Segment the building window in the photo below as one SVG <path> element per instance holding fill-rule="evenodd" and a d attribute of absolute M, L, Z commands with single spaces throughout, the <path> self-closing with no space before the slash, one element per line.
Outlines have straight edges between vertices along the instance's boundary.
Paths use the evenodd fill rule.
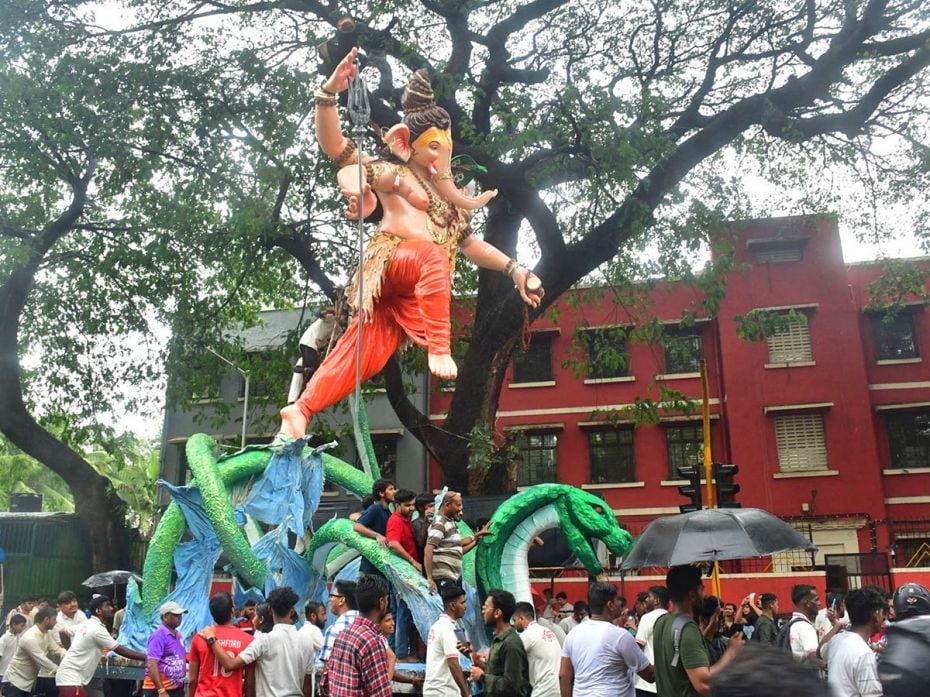
<path fill-rule="evenodd" d="M 800 318 L 789 318 L 785 328 L 770 335 L 767 339 L 770 363 L 808 362 L 813 360 L 808 319 Z"/>
<path fill-rule="evenodd" d="M 700 465 L 703 461 L 704 442 L 702 425 L 698 423 L 694 425 L 678 426 L 669 426 L 665 428 L 667 451 L 667 456 L 669 468 L 669 479 L 674 480 L 679 479 L 677 467 Z"/>
<path fill-rule="evenodd" d="M 587 353 L 587 375 L 589 379 L 609 379 L 629 376 L 629 360 L 627 344 L 627 328 L 619 327 L 606 327 L 584 330 L 583 335 L 586 343 Z"/>
<path fill-rule="evenodd" d="M 911 312 L 903 311 L 892 317 L 881 314 L 876 314 L 871 317 L 872 332 L 877 360 L 888 360 L 918 358 L 919 354 L 914 322 L 914 317 Z"/>
<path fill-rule="evenodd" d="M 591 431 L 589 435 L 590 467 L 590 484 L 631 482 L 635 481 L 633 441 L 633 430 L 628 428 Z"/>
<path fill-rule="evenodd" d="M 807 242 L 806 238 L 774 240 L 751 240 L 748 244 L 757 264 L 796 262 L 803 260 L 803 252 Z"/>
<path fill-rule="evenodd" d="M 684 327 L 677 324 L 663 328 L 663 342 L 665 369 L 665 374 L 676 374 L 700 372 L 700 363 L 703 358 L 703 343 L 701 331 L 696 326 Z"/>
<path fill-rule="evenodd" d="M 921 411 L 886 413 L 885 420 L 891 458 L 890 467 L 895 468 L 925 468 L 930 467 L 930 410 Z"/>
<path fill-rule="evenodd" d="M 775 417 L 775 429 L 780 471 L 785 472 L 819 470 L 827 469 L 828 465 L 822 414 L 793 414 Z"/>
<path fill-rule="evenodd" d="M 517 437 L 516 442 L 522 462 L 518 467 L 517 476 L 517 486 L 529 486 L 541 483 L 552 483 L 557 481 L 557 434 L 553 432 L 539 432 L 535 433 L 523 431 Z"/>
<path fill-rule="evenodd" d="M 396 434 L 383 434 L 379 435 L 371 434 L 372 445 L 378 465 L 383 478 L 394 480 L 396 476 L 397 464 L 397 453 L 399 436 Z"/>
<path fill-rule="evenodd" d="M 520 348 L 515 351 L 513 365 L 513 383 L 551 382 L 553 378 L 551 362 L 551 349 L 552 333 L 532 333 L 529 348 L 525 351 Z"/>

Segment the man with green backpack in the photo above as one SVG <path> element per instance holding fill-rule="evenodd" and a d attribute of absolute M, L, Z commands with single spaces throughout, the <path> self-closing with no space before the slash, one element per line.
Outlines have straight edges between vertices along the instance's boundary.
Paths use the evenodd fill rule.
<path fill-rule="evenodd" d="M 670 598 L 674 604 L 673 611 L 659 618 L 655 623 L 654 632 L 655 675 L 658 694 L 664 697 L 707 697 L 710 693 L 713 677 L 734 659 L 743 645 L 743 639 L 741 633 L 732 637 L 721 659 L 711 667 L 707 648 L 695 619 L 695 613 L 702 609 L 703 589 L 700 569 L 690 566 L 677 566 L 670 569 L 667 575 L 666 582 Z"/>

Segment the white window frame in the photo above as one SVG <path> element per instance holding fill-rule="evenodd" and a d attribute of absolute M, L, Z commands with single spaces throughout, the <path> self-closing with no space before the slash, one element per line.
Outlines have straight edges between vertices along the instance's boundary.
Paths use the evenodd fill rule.
<path fill-rule="evenodd" d="M 823 413 L 799 413 L 774 416 L 774 423 L 779 463 L 780 472 L 824 471 L 829 469 L 823 417 Z"/>
<path fill-rule="evenodd" d="M 798 319 L 789 319 L 785 330 L 773 333 L 767 339 L 767 343 L 769 356 L 768 360 L 770 364 L 777 364 L 807 362 L 813 361 L 812 347 L 810 333 L 810 317 L 806 321 Z"/>

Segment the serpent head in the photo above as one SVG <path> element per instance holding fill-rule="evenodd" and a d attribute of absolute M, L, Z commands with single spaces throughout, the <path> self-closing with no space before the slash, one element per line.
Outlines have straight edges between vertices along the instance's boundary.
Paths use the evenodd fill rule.
<path fill-rule="evenodd" d="M 559 484 L 542 484 L 525 489 L 503 502 L 491 519 L 491 536 L 483 538 L 477 548 L 476 570 L 480 587 L 484 590 L 501 587 L 511 589 L 522 599 L 529 600 L 530 592 L 527 568 L 527 553 L 531 540 L 542 531 L 553 528 L 559 528 L 573 552 L 591 574 L 601 573 L 602 567 L 590 539 L 602 540 L 609 550 L 619 556 L 624 555 L 632 544 L 631 536 L 619 526 L 611 509 L 603 499 L 571 486 Z"/>
<path fill-rule="evenodd" d="M 611 508 L 604 500 L 585 491 L 571 487 L 566 487 L 555 503 L 558 508 L 562 531 L 574 553 L 590 573 L 600 573 L 601 565 L 589 540 L 593 538 L 599 539 L 616 556 L 624 556 L 632 545 L 631 535 L 619 526 Z"/>

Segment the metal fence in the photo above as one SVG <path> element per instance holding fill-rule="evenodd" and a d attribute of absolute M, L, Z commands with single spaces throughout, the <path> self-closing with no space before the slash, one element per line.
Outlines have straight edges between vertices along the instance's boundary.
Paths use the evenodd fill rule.
<path fill-rule="evenodd" d="M 887 525 L 890 539 L 890 547 L 889 552 L 894 566 L 900 568 L 911 568 L 930 567 L 930 520 L 924 519 L 891 519 L 876 522 L 880 525 Z"/>

